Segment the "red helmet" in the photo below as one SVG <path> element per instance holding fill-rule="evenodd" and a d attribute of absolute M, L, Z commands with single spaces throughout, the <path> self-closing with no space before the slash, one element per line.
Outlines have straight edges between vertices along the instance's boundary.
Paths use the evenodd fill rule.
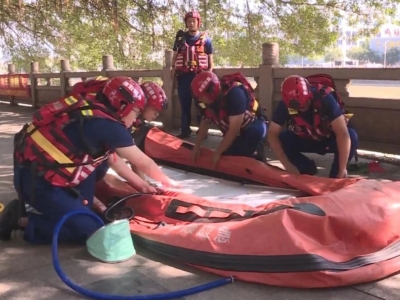
<path fill-rule="evenodd" d="M 146 103 L 146 99 L 142 89 L 139 84 L 132 79 L 128 77 L 122 77 L 118 77 L 112 78 L 108 81 L 103 90 L 103 94 L 107 97 L 112 107 L 116 109 L 120 117 L 123 117 L 129 114 L 129 112 L 133 110 L 133 108 L 137 107 L 141 110 L 143 110 Z"/>
<path fill-rule="evenodd" d="M 310 89 L 310 86 L 307 80 L 303 77 L 296 75 L 292 75 L 285 78 L 281 86 L 281 92 L 282 98 L 284 102 L 288 108 L 296 109 L 296 110 L 303 107 L 307 104 L 309 100 L 313 98 L 313 95 Z"/>
<path fill-rule="evenodd" d="M 153 82 L 148 81 L 141 84 L 140 86 L 142 89 L 146 98 L 147 102 L 146 106 L 149 107 L 153 107 L 159 112 L 167 110 L 168 106 L 168 100 L 166 95 L 163 89 L 157 84 Z"/>
<path fill-rule="evenodd" d="M 198 101 L 197 99 L 202 96 L 206 96 L 210 101 L 216 101 L 219 95 L 220 95 L 221 89 L 220 81 L 216 74 L 209 71 L 205 71 L 200 73 L 192 80 L 191 87 L 192 94 L 196 101 Z"/>
<path fill-rule="evenodd" d="M 184 20 L 186 26 L 187 19 L 190 18 L 196 18 L 198 21 L 198 27 L 202 26 L 201 25 L 201 18 L 200 14 L 196 11 L 191 11 L 187 13 L 186 12 L 184 19 Z"/>

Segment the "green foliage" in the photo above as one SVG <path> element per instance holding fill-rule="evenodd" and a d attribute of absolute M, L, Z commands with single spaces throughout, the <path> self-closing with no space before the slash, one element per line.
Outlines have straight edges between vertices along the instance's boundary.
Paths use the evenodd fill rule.
<path fill-rule="evenodd" d="M 382 55 L 371 49 L 370 50 L 369 44 L 366 42 L 360 46 L 351 48 L 347 53 L 347 57 L 351 59 L 360 61 L 362 63 L 368 62 L 375 63 L 383 63 L 383 60 Z"/>
<path fill-rule="evenodd" d="M 59 71 L 59 59 L 69 59 L 73 70 L 96 70 L 101 67 L 102 55 L 112 53 L 117 69 L 138 69 L 161 68 L 163 63 L 164 50 L 172 48 L 176 33 L 180 29 L 184 29 L 183 18 L 186 11 L 196 9 L 202 14 L 202 30 L 206 30 L 212 39 L 215 51 L 214 62 L 220 66 L 256 66 L 261 63 L 261 54 L 262 44 L 266 42 L 278 42 L 280 46 L 280 60 L 283 64 L 291 54 L 295 54 L 306 57 L 318 57 L 331 47 L 340 34 L 338 25 L 340 19 L 346 17 L 350 24 L 361 24 L 359 35 L 366 36 L 376 32 L 386 16 L 393 15 L 399 0 L 345 0 L 245 0 L 241 1 L 219 0 L 132 0 L 101 0 L 66 1 L 30 0 L 11 0 L 0 3 L 0 41 L 3 53 L 7 60 L 16 64 L 18 69 L 29 71 L 29 62 L 38 60 L 41 71 Z M 331 52 L 329 57 L 334 58 L 339 54 Z"/>
<path fill-rule="evenodd" d="M 394 65 L 400 62 L 400 49 L 398 48 L 392 48 L 388 50 L 386 54 L 386 64 L 389 65 Z"/>
<path fill-rule="evenodd" d="M 335 61 L 342 60 L 343 54 L 342 50 L 338 48 L 332 48 L 332 49 L 326 52 L 324 58 L 326 62 L 330 62 Z"/>

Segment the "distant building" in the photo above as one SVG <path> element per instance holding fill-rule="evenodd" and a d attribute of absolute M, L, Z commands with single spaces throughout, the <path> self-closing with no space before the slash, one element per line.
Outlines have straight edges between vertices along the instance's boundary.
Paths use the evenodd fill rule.
<path fill-rule="evenodd" d="M 375 51 L 379 53 L 384 53 L 385 51 L 385 45 L 386 47 L 386 51 L 387 51 L 392 48 L 400 47 L 400 26 L 399 26 L 392 24 L 384 24 L 386 25 L 382 26 L 378 34 L 374 37 L 370 39 L 369 44 L 370 48 Z"/>
<path fill-rule="evenodd" d="M 384 54 L 386 45 L 386 51 L 392 48 L 400 47 L 400 26 L 388 23 L 382 26 L 377 34 L 369 39 L 369 47 L 373 50 L 379 53 Z M 341 35 L 337 42 L 337 47 L 345 51 L 357 46 L 361 46 L 365 39 L 365 38 L 354 40 L 351 39 L 357 34 L 357 28 L 347 26 L 343 24 L 341 27 Z"/>

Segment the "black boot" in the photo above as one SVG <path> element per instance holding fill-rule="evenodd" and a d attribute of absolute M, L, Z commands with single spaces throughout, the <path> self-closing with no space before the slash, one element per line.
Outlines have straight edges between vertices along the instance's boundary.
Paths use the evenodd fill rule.
<path fill-rule="evenodd" d="M 6 241 L 11 239 L 11 235 L 13 231 L 20 229 L 23 229 L 19 226 L 20 212 L 20 203 L 18 199 L 15 199 L 11 201 L 5 206 L 4 210 L 0 215 L 0 240 Z"/>
<path fill-rule="evenodd" d="M 180 139 L 184 139 L 190 137 L 192 133 L 192 131 L 187 131 L 189 132 L 182 132 L 178 135 L 176 137 Z"/>
<path fill-rule="evenodd" d="M 256 160 L 266 163 L 267 161 L 266 156 L 265 158 L 264 143 L 261 142 L 258 146 L 256 150 L 256 151 L 253 156 Z"/>
<path fill-rule="evenodd" d="M 314 161 L 315 160 L 310 160 L 310 164 L 308 168 L 308 169 L 301 173 L 304 174 L 305 174 L 313 176 L 317 174 L 318 172 L 317 166 L 316 165 Z"/>

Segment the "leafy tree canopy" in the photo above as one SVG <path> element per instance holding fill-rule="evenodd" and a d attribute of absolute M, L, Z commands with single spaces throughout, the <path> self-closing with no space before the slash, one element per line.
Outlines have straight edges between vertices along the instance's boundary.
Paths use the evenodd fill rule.
<path fill-rule="evenodd" d="M 278 42 L 280 46 L 280 57 L 283 63 L 288 54 L 307 56 L 322 55 L 335 41 L 339 36 L 339 21 L 346 20 L 351 25 L 358 23 L 361 29 L 358 34 L 365 36 L 375 33 L 388 16 L 393 16 L 399 0 L 247 0 L 240 1 L 220 0 L 85 0 L 81 1 L 61 0 L 5 0 L 0 3 L 0 38 L 3 54 L 8 61 L 17 64 L 17 70 L 23 68 L 28 71 L 30 61 L 39 61 L 41 71 L 57 71 L 60 58 L 69 59 L 73 70 L 82 69 L 95 70 L 100 68 L 102 54 L 112 54 L 117 67 L 121 69 L 144 69 L 161 67 L 165 49 L 171 49 L 177 30 L 184 29 L 183 16 L 188 10 L 195 9 L 201 13 L 203 20 L 202 30 L 207 30 L 212 40 L 216 51 L 215 58 L 216 65 L 247 66 L 257 66 L 261 61 L 261 45 L 265 42 Z"/>

